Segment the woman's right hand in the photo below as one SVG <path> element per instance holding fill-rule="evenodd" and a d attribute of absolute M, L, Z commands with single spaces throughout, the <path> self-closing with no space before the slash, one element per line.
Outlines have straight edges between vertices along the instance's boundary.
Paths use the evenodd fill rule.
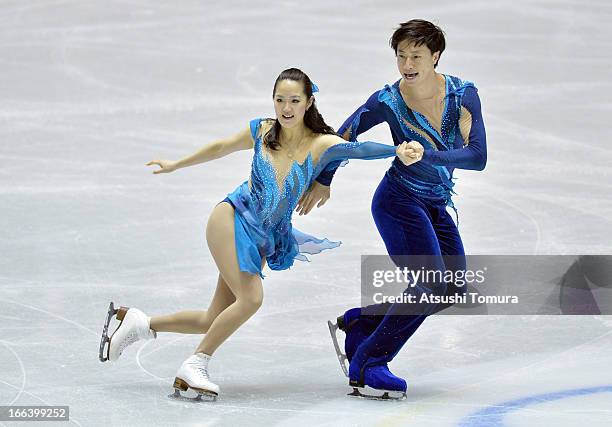
<path fill-rule="evenodd" d="M 151 166 L 156 165 L 160 167 L 161 168 L 154 171 L 153 170 L 153 174 L 165 173 L 169 173 L 172 172 L 177 169 L 177 163 L 176 161 L 164 160 L 154 160 L 147 163 L 146 166 Z"/>
<path fill-rule="evenodd" d="M 424 150 L 421 144 L 415 141 L 408 142 L 404 141 L 403 143 L 397 146 L 396 153 L 400 160 L 407 166 L 409 166 L 421 160 L 423 156 Z"/>

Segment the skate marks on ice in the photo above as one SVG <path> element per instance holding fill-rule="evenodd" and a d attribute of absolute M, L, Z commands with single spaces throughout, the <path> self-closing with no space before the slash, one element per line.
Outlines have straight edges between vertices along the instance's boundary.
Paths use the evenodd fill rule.
<path fill-rule="evenodd" d="M 29 304 L 25 304 L 15 301 L 3 299 L 0 299 L 0 302 L 12 304 L 38 312 L 42 313 L 48 316 L 61 320 L 70 324 L 80 329 L 92 334 L 96 336 L 98 335 L 95 331 L 87 327 L 82 324 L 69 319 L 57 314 Z"/>
<path fill-rule="evenodd" d="M 0 382 L 7 386 L 17 388 L 17 395 L 9 402 L 5 404 L 9 406 L 14 404 L 21 396 L 25 392 L 25 388 L 27 376 L 25 368 L 23 361 L 17 353 L 11 346 L 10 344 L 0 339 L 0 343 L 14 356 L 18 363 L 20 368 L 20 375 L 22 380 L 21 385 L 19 389 L 12 385 L 7 382 L 0 380 Z"/>
<path fill-rule="evenodd" d="M 0 344 L 5 348 L 13 355 L 19 366 L 21 381 L 21 385 L 17 386 L 7 381 L 0 379 L 0 384 L 16 391 L 16 395 L 9 401 L 0 402 L 3 405 L 29 405 L 40 404 L 48 406 L 63 404 L 66 402 L 57 401 L 51 402 L 43 398 L 36 394 L 26 390 L 28 367 L 22 358 L 13 347 L 22 347 L 18 344 L 4 340 L 0 340 Z M 31 304 L 25 304 L 10 300 L 0 298 L 0 302 L 9 304 L 37 312 L 50 317 L 60 320 L 87 332 L 95 334 L 94 331 L 79 323 Z M 69 422 L 78 426 L 83 426 L 71 413 Z M 25 323 L 24 317 L 15 319 Z M 3 368 L 8 365 L 3 363 Z"/>
<path fill-rule="evenodd" d="M 27 374 L 26 367 L 22 359 L 16 351 L 12 348 L 11 344 L 3 340 L 0 340 L 0 344 L 10 352 L 14 356 L 20 367 L 21 385 L 17 386 L 3 380 L 0 380 L 0 384 L 1 384 L 11 389 L 13 389 L 17 392 L 13 399 L 7 402 L 0 402 L 3 405 L 9 406 L 19 404 L 26 404 L 26 402 L 18 402 L 22 397 L 27 396 L 47 406 L 52 406 L 53 404 L 31 392 L 25 390 L 27 382 Z M 81 427 L 83 426 L 80 422 L 72 417 L 70 417 L 69 422 Z M 27 404 L 33 405 L 32 400 L 28 399 Z M 5 425 L 4 423 L 0 423 L 0 425 Z"/>
<path fill-rule="evenodd" d="M 269 65 L 257 60 L 257 47 L 276 38 L 277 32 L 272 26 L 262 28 L 256 14 L 250 15 L 247 6 L 238 12 L 210 4 L 203 13 L 189 4 L 170 10 L 156 3 L 142 4 L 138 1 L 124 4 L 115 13 L 102 5 L 82 7 L 75 1 L 54 1 L 46 4 L 37 0 L 27 5 L 8 3 L 2 13 L 7 29 L 3 46 L 8 84 L 2 92 L 7 102 L 0 115 L 13 123 L 2 151 L 3 159 L 14 165 L 22 165 L 15 169 L 15 182 L 24 183 L 16 186 L 8 180 L 0 184 L 0 193 L 10 205 L 14 196 L 20 206 L 30 210 L 42 192 L 86 202 L 89 192 L 133 193 L 137 186 L 131 187 L 122 179 L 121 185 L 99 185 L 107 176 L 101 174 L 92 179 L 88 175 L 92 159 L 84 155 L 100 146 L 121 142 L 121 149 L 112 149 L 128 158 L 139 157 L 147 150 L 143 141 L 149 141 L 148 149 L 171 150 L 170 138 L 157 138 L 160 128 L 166 129 L 185 145 L 191 144 L 191 135 L 203 135 L 209 128 L 202 125 L 204 121 L 202 111 L 207 111 L 210 104 L 215 111 L 231 107 L 233 112 L 220 120 L 218 128 L 233 129 L 237 119 L 261 112 L 262 103 L 251 95 L 244 97 L 241 92 L 250 92 L 255 84 L 267 100 L 269 76 L 279 71 L 284 64 L 273 58 Z M 506 355 L 501 351 L 487 353 L 491 348 L 504 349 L 502 341 L 494 335 L 470 346 L 467 340 L 457 340 L 458 344 L 450 350 L 440 347 L 435 340 L 420 339 L 416 345 L 400 354 L 397 362 L 404 372 L 417 381 L 412 386 L 408 401 L 391 404 L 347 398 L 345 379 L 339 375 L 337 362 L 333 359 L 323 321 L 332 318 L 336 310 L 317 309 L 317 321 L 322 333 L 306 342 L 310 347 L 285 347 L 281 342 L 276 358 L 283 375 L 272 381 L 257 372 L 257 367 L 249 364 L 253 359 L 271 357 L 264 347 L 270 336 L 264 335 L 263 328 L 251 329 L 261 345 L 250 358 L 237 353 L 235 349 L 250 350 L 240 342 L 247 339 L 244 334 L 231 345 L 223 356 L 224 364 L 235 366 L 238 372 L 224 375 L 227 382 L 226 396 L 214 405 L 206 405 L 206 421 L 209 425 L 238 424 L 250 425 L 256 420 L 263 424 L 302 425 L 377 425 L 381 424 L 431 426 L 453 425 L 464 416 L 476 413 L 493 398 L 500 402 L 510 402 L 518 395 L 532 395 L 532 384 L 494 382 L 463 391 L 461 387 L 483 378 L 480 367 L 490 353 L 499 358 L 498 371 L 504 372 L 517 366 L 505 361 Z M 555 67 L 559 60 L 565 61 L 566 48 L 583 44 L 586 37 L 596 36 L 595 45 L 603 49 L 592 51 L 572 48 L 571 64 L 591 64 L 599 70 L 611 60 L 598 52 L 606 52 L 609 44 L 598 35 L 610 33 L 603 22 L 610 9 L 601 2 L 565 2 L 557 8 L 535 3 L 503 1 L 493 7 L 480 8 L 477 13 L 463 5 L 445 1 L 439 4 L 413 8 L 406 14 L 428 18 L 436 18 L 454 41 L 454 50 L 448 53 L 442 71 L 455 71 L 458 75 L 475 79 L 483 94 L 487 124 L 491 123 L 493 113 L 499 108 L 515 121 L 520 121 L 519 112 L 506 107 L 519 104 L 506 98 L 506 92 L 515 93 L 515 89 L 509 87 L 498 100 L 489 93 L 505 79 L 518 88 L 526 83 L 525 79 L 545 80 L 543 96 L 532 96 L 538 99 L 548 100 L 549 89 L 563 95 L 578 83 L 571 74 L 558 85 Z M 95 291 L 75 298 L 71 284 L 52 288 L 60 297 L 58 307 L 43 306 L 68 318 L 61 321 L 64 331 L 77 325 L 64 322 L 80 318 L 65 313 L 79 314 L 70 305 L 74 303 L 88 305 L 97 300 L 95 321 L 83 320 L 93 331 L 78 325 L 79 344 L 75 341 L 74 351 L 77 357 L 91 362 L 87 369 L 77 373 L 86 385 L 85 398 L 66 387 L 68 403 L 89 419 L 105 425 L 113 424 L 100 400 L 106 401 L 114 407 L 124 409 L 127 415 L 123 422 L 133 425 L 174 424 L 178 420 L 187 425 L 203 422 L 201 416 L 188 411 L 178 412 L 166 397 L 172 388 L 174 364 L 178 355 L 187 348 L 186 341 L 170 340 L 152 345 L 145 343 L 139 348 L 135 363 L 131 354 L 121 366 L 121 375 L 114 376 L 115 369 L 98 363 L 97 345 L 100 338 L 101 303 L 106 307 L 108 294 L 102 297 Z M 304 6 L 303 17 L 310 23 L 318 23 L 316 30 L 310 31 L 299 59 L 328 92 L 324 89 L 321 100 L 326 111 L 337 109 L 337 116 L 323 115 L 336 125 L 347 111 L 361 101 L 366 91 L 376 89 L 375 84 L 395 76 L 386 43 L 388 31 L 399 22 L 398 13 L 404 5 L 399 1 L 389 8 L 371 7 L 364 4 L 345 10 L 332 4 L 314 1 Z M 516 253 L 539 253 L 548 251 L 555 243 L 550 234 L 563 225 L 563 240 L 570 237 L 587 248 L 588 242 L 566 219 L 566 210 L 557 209 L 568 206 L 559 195 L 546 193 L 547 170 L 536 169 L 534 174 L 543 178 L 527 188 L 532 192 L 529 197 L 545 197 L 550 204 L 539 204 L 540 213 L 529 209 L 530 200 L 514 191 L 505 200 L 531 215 L 541 230 L 541 234 L 529 218 L 506 203 L 488 209 L 469 196 L 458 198 L 459 205 L 477 207 L 478 211 L 470 212 L 466 209 L 461 220 L 466 238 L 473 242 L 469 247 L 478 251 L 507 249 L 509 238 L 515 239 L 511 249 Z M 15 315 L 22 319 L 19 324 L 9 320 L 12 329 L 0 332 L 5 343 L 24 358 L 23 373 L 9 352 L 2 351 L 0 372 L 6 365 L 13 375 L 10 379 L 2 374 L 2 380 L 15 385 L 6 387 L 12 393 L 2 400 L 10 401 L 18 396 L 17 404 L 32 397 L 26 390 L 36 391 L 35 387 L 66 386 L 52 374 L 61 360 L 46 356 L 34 359 L 27 353 L 39 351 L 35 342 L 23 342 L 22 337 L 34 328 L 44 328 L 46 319 L 38 317 L 27 326 L 27 315 Z M 66 213 L 46 205 L 39 215 L 57 214 L 55 222 L 73 217 L 90 218 L 78 232 L 85 237 L 94 235 L 89 246 L 82 246 L 81 251 L 96 250 L 102 257 L 85 257 L 80 264 L 62 264 L 62 276 L 74 276 L 76 281 L 90 283 L 112 281 L 120 271 L 109 263 L 104 250 L 93 243 L 105 238 L 97 217 L 84 215 L 82 210 Z M 319 52 L 331 58 L 344 48 L 356 53 L 367 52 L 383 66 L 357 77 L 360 73 L 340 73 L 338 67 L 320 66 Z M 499 149 L 503 147 L 517 147 L 513 137 L 507 137 L 491 128 L 491 167 L 486 172 L 489 183 L 481 193 L 495 194 L 499 188 L 507 189 L 494 162 L 501 163 Z M 554 384 L 553 390 L 564 390 L 590 386 L 593 378 L 583 378 L 584 367 L 569 373 L 563 363 L 557 362 L 558 369 L 544 372 L 523 372 L 544 383 L 566 373 L 566 384 Z M 333 213 L 343 228 L 338 227 L 338 238 L 351 235 L 353 229 L 345 225 L 351 219 L 348 201 L 339 202 L 341 193 L 353 191 L 338 175 L 335 190 L 337 203 L 315 214 L 325 215 Z M 347 295 L 356 296 L 358 292 L 352 280 L 335 280 L 326 288 L 304 288 L 300 281 L 293 288 L 304 289 L 304 300 L 315 299 L 320 293 L 334 291 L 339 308 L 344 307 Z M 58 227 L 40 227 L 31 234 L 49 251 L 35 252 L 44 263 L 38 270 L 47 275 L 52 272 L 50 261 L 56 261 L 52 249 L 58 242 L 46 233 Z M 346 269 L 323 258 L 312 265 L 310 271 L 317 270 L 323 282 L 334 276 L 348 275 Z M 25 259 L 33 257 L 26 235 L 21 231 L 11 252 L 16 255 L 12 263 L 26 265 Z M 54 153 L 79 153 L 74 169 L 56 168 L 57 174 L 49 174 L 47 164 L 63 162 L 62 156 Z M 601 137 L 576 138 L 576 142 L 587 147 L 586 152 L 595 147 L 601 160 L 609 158 L 601 149 L 604 132 L 596 131 Z M 521 108 L 541 118 L 553 118 L 565 102 L 547 102 L 548 109 Z M 552 325 L 538 323 L 536 328 L 544 332 L 541 337 L 543 344 L 554 346 L 560 331 Z M 183 71 L 207 63 L 201 52 L 209 52 L 211 58 L 220 57 L 227 59 L 207 68 L 205 73 L 193 76 Z M 248 79 L 248 85 L 235 90 L 229 87 L 217 95 L 211 88 L 231 80 L 227 76 Z M 568 120 L 582 114 L 589 105 L 589 97 L 573 97 L 573 113 L 564 115 Z M 49 156 L 43 168 L 33 167 L 31 145 L 32 141 L 47 141 L 38 145 L 41 157 Z M 218 183 L 212 182 L 184 193 L 185 197 L 206 197 Z M 598 228 L 603 236 L 609 228 L 610 222 L 597 223 L 592 214 L 583 218 L 582 227 Z M 343 37 L 343 20 L 335 21 L 319 14 L 326 9 L 329 17 L 346 15 L 347 34 L 355 34 L 355 40 L 349 44 Z M 47 330 L 45 340 L 54 344 L 66 342 L 58 328 Z M 240 37 L 230 34 L 224 35 L 227 45 L 214 32 L 231 28 L 235 23 L 242 27 Z M 606 108 L 588 108 L 594 122 L 605 123 Z M 288 13 L 296 13 L 290 1 L 272 11 L 283 20 Z M 71 141 L 69 132 L 90 143 L 76 150 L 66 144 Z M 155 231 L 155 225 L 140 215 L 128 225 L 138 226 L 139 220 L 147 231 Z M 163 249 L 169 254 L 185 252 L 183 248 L 169 239 Z M 24 292 L 12 298 L 25 304 L 37 305 L 36 300 Z M 554 56 L 528 55 L 534 49 L 539 53 L 540 40 L 549 51 L 557 52 Z M 21 230 L 22 216 L 16 215 L 7 219 L 7 226 Z M 311 328 L 315 319 L 296 321 L 294 330 Z M 248 68 L 240 68 L 244 62 L 259 66 L 259 72 L 251 80 Z M 508 334 L 505 339 L 519 347 L 525 340 L 520 335 Z M 589 29 L 583 36 L 584 9 L 591 10 Z M 295 304 L 284 310 L 292 317 L 301 316 L 302 310 Z M 91 280 L 100 265 L 108 265 L 108 272 L 97 272 L 104 275 L 102 280 Z M 234 40 L 256 40 L 245 52 Z M 302 357 L 315 351 L 314 364 L 299 363 Z M 500 42 L 509 45 L 510 52 L 501 52 L 493 47 Z M 471 176 L 460 182 L 459 191 L 475 182 Z M 153 283 L 151 304 L 156 304 L 161 299 Z M 143 253 L 134 252 L 125 254 L 132 262 L 142 258 Z M 285 387 L 284 382 L 308 383 L 305 388 Z M 547 153 L 548 159 L 564 160 L 555 149 Z M 585 356 L 581 354 L 560 354 L 559 358 L 569 360 Z M 593 166 L 578 158 L 577 165 L 593 172 Z M 612 348 L 609 343 L 598 347 L 597 357 Z M 516 324 L 502 322 L 499 329 L 515 330 Z M 508 27 L 504 22 L 520 22 L 520 32 Z M 512 218 L 509 224 L 505 216 L 489 215 L 503 210 Z M 410 415 L 402 419 L 397 419 L 397 411 L 411 411 Z M 27 278 L 34 274 L 25 267 L 18 275 Z M 523 347 L 524 354 L 537 353 L 542 349 Z M 576 248 L 566 239 L 564 249 L 570 253 Z M 120 202 L 135 205 L 138 195 L 128 201 L 121 196 Z M 497 20 L 495 10 L 507 12 L 503 20 Z M 370 223 L 358 221 L 354 227 L 375 227 Z M 580 336 L 579 331 L 565 336 L 568 341 Z M 487 324 L 484 319 L 474 325 L 477 331 Z M 596 183 L 585 181 L 585 190 L 593 189 Z M 584 90 L 597 83 L 596 76 L 591 83 L 584 83 Z M 510 230 L 524 228 L 525 232 L 518 236 Z M 456 365 L 451 364 L 452 352 L 457 352 Z M 51 290 L 41 283 L 40 294 Z M 283 353 L 290 355 L 283 369 Z M 375 13 L 378 18 L 375 24 L 369 25 Z M 265 364 L 265 368 L 276 371 L 276 366 Z M 355 207 L 368 210 L 366 202 Z M 38 170 L 46 172 L 47 176 L 41 179 Z M 353 245 L 351 254 L 358 253 L 357 245 Z M 544 220 L 543 213 L 550 213 L 550 220 Z M 471 332 L 467 330 L 452 336 L 466 335 Z M 312 37 L 322 33 L 326 40 Z M 545 134 L 536 134 L 533 139 L 541 139 Z M 177 67 L 167 67 L 165 63 L 176 63 Z M 164 184 L 164 188 L 171 192 L 171 184 Z M 567 179 L 576 179 L 572 170 Z M 94 133 L 100 133 L 101 138 L 91 138 Z M 120 224 L 128 219 L 123 218 L 114 221 Z M 606 393 L 586 395 L 595 398 Z M 360 95 L 355 94 L 354 87 L 360 88 Z M 201 61 L 192 60 L 188 57 L 201 57 Z M 422 358 L 431 358 L 428 363 L 421 362 Z M 554 26 L 554 38 L 548 31 Z M 517 173 L 516 180 L 526 182 Z M 497 202 L 484 196 L 483 201 Z M 381 175 L 384 167 L 376 165 Z M 48 81 L 56 81 L 56 85 L 47 85 Z M 529 161 L 522 156 L 521 165 Z M 139 187 L 151 188 L 146 182 Z M 124 270 L 135 268 L 131 265 L 126 265 Z M 279 281 L 291 282 L 283 276 Z M 43 396 L 53 403 L 55 398 Z M 590 57 L 600 63 L 588 62 Z M 131 96 L 140 92 L 144 95 L 137 97 Z M 468 357 L 472 350 L 477 356 Z M 471 376 L 464 375 L 466 367 Z M 67 83 L 69 78 L 78 84 Z M 232 44 L 236 50 L 226 49 Z M 547 128 L 552 136 L 554 128 Z M 434 394 L 440 398 L 429 400 Z M 528 39 L 529 46 L 521 45 Z M 131 379 L 126 387 L 125 378 Z M 187 129 L 183 135 L 179 128 Z M 72 184 L 66 186 L 67 177 Z M 148 362 L 157 367 L 152 370 Z M 87 312 L 81 319 L 90 317 Z M 353 33 L 360 25 L 361 31 Z M 64 232 L 62 227 L 56 237 Z M 476 224 L 483 217 L 486 221 Z M 591 325 L 585 318 L 584 325 Z M 40 51 L 35 45 L 43 45 Z M 606 190 L 600 181 L 598 186 Z M 491 232 L 485 234 L 482 227 Z M 139 375 L 139 369 L 147 376 Z M 562 66 L 565 71 L 572 67 Z M 9 247 L 5 246 L 9 258 Z M 461 58 L 460 54 L 472 59 Z M 471 366 L 479 368 L 470 371 Z M 121 250 L 121 246 L 111 249 Z"/>

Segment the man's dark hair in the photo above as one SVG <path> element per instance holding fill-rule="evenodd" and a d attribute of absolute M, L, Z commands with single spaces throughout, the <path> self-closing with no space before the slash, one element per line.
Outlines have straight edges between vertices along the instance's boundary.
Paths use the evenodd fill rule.
<path fill-rule="evenodd" d="M 432 54 L 438 51 L 441 55 L 445 48 L 445 41 L 444 32 L 437 26 L 429 21 L 418 19 L 414 19 L 407 22 L 401 23 L 399 27 L 394 32 L 390 40 L 390 44 L 397 55 L 398 44 L 404 41 L 408 41 L 416 46 L 426 45 Z M 438 65 L 438 61 L 435 62 L 434 68 Z"/>

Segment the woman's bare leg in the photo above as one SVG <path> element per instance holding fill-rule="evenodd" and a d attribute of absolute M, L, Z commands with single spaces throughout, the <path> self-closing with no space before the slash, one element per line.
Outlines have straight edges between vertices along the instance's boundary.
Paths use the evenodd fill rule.
<path fill-rule="evenodd" d="M 234 229 L 234 209 L 228 203 L 221 203 L 215 207 L 209 219 L 206 232 L 208 245 L 222 277 L 234 296 L 236 300 L 217 315 L 210 326 L 206 335 L 196 350 L 196 354 L 200 352 L 210 355 L 249 318 L 259 309 L 263 300 L 263 289 L 260 277 L 240 271 L 236 253 Z"/>
<path fill-rule="evenodd" d="M 157 332 L 172 332 L 188 334 L 202 334 L 207 332 L 210 326 L 219 313 L 221 312 L 235 301 L 235 297 L 223 279 L 221 275 L 219 275 L 216 289 L 208 310 L 204 311 L 183 311 L 168 315 L 158 316 L 151 317 L 150 328 Z"/>

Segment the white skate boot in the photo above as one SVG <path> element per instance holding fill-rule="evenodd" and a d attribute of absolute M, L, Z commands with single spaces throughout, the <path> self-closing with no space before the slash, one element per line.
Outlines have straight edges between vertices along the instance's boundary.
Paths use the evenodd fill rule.
<path fill-rule="evenodd" d="M 150 317 L 146 316 L 142 311 L 134 308 L 121 307 L 116 311 L 111 303 L 108 314 L 107 321 L 104 327 L 100 349 L 100 361 L 116 361 L 122 353 L 125 348 L 136 341 L 152 339 L 156 338 L 156 332 L 150 329 Z M 110 338 L 108 338 L 107 333 L 108 324 L 113 315 L 121 322 Z M 108 343 L 106 355 L 104 353 L 104 345 Z"/>
<path fill-rule="evenodd" d="M 208 371 L 208 366 L 211 356 L 201 353 L 196 353 L 185 360 L 177 372 L 174 383 L 175 392 L 169 397 L 192 401 L 201 401 L 202 395 L 212 401 L 216 400 L 220 390 L 218 385 L 210 381 Z M 180 391 L 186 392 L 190 388 L 198 394 L 194 397 L 183 396 Z"/>

